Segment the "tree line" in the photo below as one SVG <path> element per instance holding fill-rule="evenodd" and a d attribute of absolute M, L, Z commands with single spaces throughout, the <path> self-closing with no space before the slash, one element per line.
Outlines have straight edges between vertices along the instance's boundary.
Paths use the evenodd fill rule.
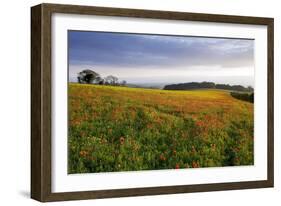
<path fill-rule="evenodd" d="M 247 101 L 253 103 L 254 101 L 254 93 L 248 93 L 234 92 L 230 92 L 230 95 L 235 98 L 241 100 Z"/>
<path fill-rule="evenodd" d="M 212 82 L 189 82 L 187 83 L 173 84 L 164 86 L 163 90 L 181 90 L 200 89 L 220 89 L 236 91 L 243 92 L 252 92 L 255 90 L 250 86 L 246 87 L 239 85 L 220 84 L 216 84 Z"/>
<path fill-rule="evenodd" d="M 85 84 L 92 84 L 107 85 L 120 86 L 124 86 L 128 83 L 124 80 L 120 81 L 119 82 L 117 77 L 112 75 L 107 76 L 104 78 L 101 77 L 101 75 L 94 71 L 87 69 L 78 73 L 77 79 L 78 83 Z"/>

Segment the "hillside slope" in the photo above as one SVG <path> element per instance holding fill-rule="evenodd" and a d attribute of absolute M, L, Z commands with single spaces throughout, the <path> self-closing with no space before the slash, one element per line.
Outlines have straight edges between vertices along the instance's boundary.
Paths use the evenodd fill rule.
<path fill-rule="evenodd" d="M 228 166 L 235 165 L 253 165 L 253 104 L 235 99 L 227 91 L 215 90 L 171 91 L 165 90 L 119 87 L 93 85 L 69 84 L 69 136 L 68 140 L 69 154 L 69 173 L 102 172 L 144 170 L 198 167 Z"/>

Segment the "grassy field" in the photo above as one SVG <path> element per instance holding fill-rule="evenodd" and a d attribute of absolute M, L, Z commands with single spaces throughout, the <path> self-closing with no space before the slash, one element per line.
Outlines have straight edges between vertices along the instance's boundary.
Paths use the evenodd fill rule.
<path fill-rule="evenodd" d="M 68 169 L 68 173 L 83 173 L 167 169 L 231 166 L 236 165 L 253 165 L 253 104 L 233 98 L 228 91 L 215 90 L 172 91 L 162 90 L 79 84 L 69 84 L 69 104 Z"/>

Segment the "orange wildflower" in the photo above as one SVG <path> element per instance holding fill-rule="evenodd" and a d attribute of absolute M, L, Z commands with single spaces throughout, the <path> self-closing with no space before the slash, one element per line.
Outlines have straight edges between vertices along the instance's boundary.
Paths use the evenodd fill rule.
<path fill-rule="evenodd" d="M 162 153 L 159 158 L 160 158 L 161 161 L 165 161 L 166 159 L 166 158 Z"/>
<path fill-rule="evenodd" d="M 192 167 L 194 168 L 198 168 L 199 167 L 199 163 L 194 161 L 192 163 Z"/>
<path fill-rule="evenodd" d="M 120 137 L 120 139 L 119 140 L 121 145 L 123 145 L 125 141 L 125 138 L 124 137 Z"/>
<path fill-rule="evenodd" d="M 81 150 L 79 153 L 80 156 L 83 157 L 87 156 L 88 154 L 88 152 L 84 150 Z"/>

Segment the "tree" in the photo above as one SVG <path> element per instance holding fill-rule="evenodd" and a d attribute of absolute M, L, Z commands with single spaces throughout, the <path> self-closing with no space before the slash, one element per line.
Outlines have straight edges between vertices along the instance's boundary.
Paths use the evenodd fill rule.
<path fill-rule="evenodd" d="M 128 83 L 124 80 L 123 81 L 122 80 L 120 84 L 123 86 L 124 86 Z"/>
<path fill-rule="evenodd" d="M 253 92 L 254 90 L 254 88 L 250 86 L 247 87 L 247 88 L 249 92 Z"/>
<path fill-rule="evenodd" d="M 98 83 L 99 85 L 103 85 L 105 82 L 103 81 L 105 80 L 101 78 Z"/>
<path fill-rule="evenodd" d="M 99 74 L 91 70 L 87 70 L 89 69 L 85 70 L 84 70 L 78 73 L 78 75 L 77 79 L 79 83 L 85 83 L 90 84 L 94 82 L 98 83 L 101 79 L 101 78 Z"/>
<path fill-rule="evenodd" d="M 117 85 L 118 81 L 118 78 L 114 76 L 110 75 L 106 77 L 105 80 L 106 84 L 115 85 Z"/>

